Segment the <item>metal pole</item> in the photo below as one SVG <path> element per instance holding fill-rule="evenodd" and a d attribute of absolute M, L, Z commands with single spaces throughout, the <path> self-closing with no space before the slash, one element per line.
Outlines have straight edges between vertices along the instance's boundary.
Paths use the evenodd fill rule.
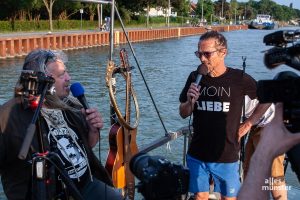
<path fill-rule="evenodd" d="M 111 62 L 112 61 L 113 55 L 114 35 L 114 23 L 115 7 L 115 0 L 112 0 L 111 3 L 111 13 L 110 28 L 110 54 L 109 58 Z"/>
<path fill-rule="evenodd" d="M 81 19 L 81 30 L 82 28 L 82 19 L 83 9 L 80 9 Z"/>
<path fill-rule="evenodd" d="M 81 14 L 81 30 L 82 28 L 82 12 Z"/>
<path fill-rule="evenodd" d="M 222 9 L 221 14 L 223 19 L 223 2 L 224 4 L 223 0 L 222 1 Z"/>
<path fill-rule="evenodd" d="M 170 24 L 170 8 L 171 10 L 170 4 L 170 0 L 168 0 L 168 14 L 167 25 L 169 28 Z"/>
<path fill-rule="evenodd" d="M 202 7 L 201 16 L 201 23 L 203 23 L 203 1 L 205 0 L 201 0 L 201 9 Z"/>
<path fill-rule="evenodd" d="M 103 21 L 102 23 L 103 15 L 103 7 L 101 3 L 100 6 L 100 23 L 102 27 Z"/>
<path fill-rule="evenodd" d="M 237 24 L 236 21 L 236 5 L 235 8 L 235 26 Z"/>

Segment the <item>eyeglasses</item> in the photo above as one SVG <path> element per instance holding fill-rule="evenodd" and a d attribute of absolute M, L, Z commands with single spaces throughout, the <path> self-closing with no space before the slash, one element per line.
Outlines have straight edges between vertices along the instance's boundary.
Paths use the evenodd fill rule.
<path fill-rule="evenodd" d="M 218 51 L 220 50 L 214 50 L 216 51 L 206 52 L 202 52 L 196 51 L 194 52 L 196 56 L 196 57 L 201 58 L 203 56 L 207 57 L 205 58 L 210 58 L 212 55 L 213 54 Z"/>

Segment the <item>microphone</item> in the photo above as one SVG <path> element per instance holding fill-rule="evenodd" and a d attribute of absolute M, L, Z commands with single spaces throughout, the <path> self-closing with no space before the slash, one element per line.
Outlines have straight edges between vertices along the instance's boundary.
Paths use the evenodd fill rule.
<path fill-rule="evenodd" d="M 200 74 L 198 72 L 196 79 L 197 80 L 193 83 L 198 86 L 196 87 L 198 87 L 202 78 L 202 74 Z"/>
<path fill-rule="evenodd" d="M 71 85 L 70 89 L 74 97 L 76 97 L 82 105 L 83 105 L 84 109 L 88 109 L 90 108 L 84 94 L 84 89 L 82 85 L 80 83 L 76 82 Z"/>
<path fill-rule="evenodd" d="M 203 75 L 206 75 L 205 71 L 204 73 L 203 70 L 201 70 L 203 64 L 202 64 L 198 66 L 197 70 L 198 74 L 197 73 L 196 81 L 193 83 L 198 87 L 199 86 Z"/>

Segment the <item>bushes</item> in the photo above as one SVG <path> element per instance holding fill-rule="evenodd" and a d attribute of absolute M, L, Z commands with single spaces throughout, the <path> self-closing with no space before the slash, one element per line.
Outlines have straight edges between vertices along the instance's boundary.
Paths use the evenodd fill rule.
<path fill-rule="evenodd" d="M 25 31 L 49 31 L 49 21 L 47 20 L 40 20 L 38 21 L 15 21 L 14 23 L 11 21 L 0 21 L 0 32 L 4 32 Z M 81 21 L 79 20 L 53 20 L 53 29 L 57 31 L 58 30 L 72 30 L 77 29 L 77 30 L 81 29 Z M 146 24 L 146 16 L 139 15 L 141 16 L 136 16 L 129 20 L 126 25 L 133 25 L 142 26 Z M 86 30 L 89 29 L 96 29 L 98 25 L 98 21 L 93 21 L 83 20 L 82 23 L 82 29 Z M 149 21 L 151 25 L 158 24 L 156 25 L 164 24 L 166 21 L 165 17 L 150 17 Z M 185 18 L 179 17 L 170 17 L 170 21 L 171 23 L 175 23 L 182 24 L 180 23 L 187 21 L 185 20 L 189 18 L 183 17 Z M 120 22 L 119 24 L 117 20 L 115 24 L 115 25 L 120 27 Z"/>
<path fill-rule="evenodd" d="M 47 20 L 41 20 L 37 21 L 14 21 L 16 22 L 8 21 L 0 21 L 0 31 L 2 32 L 23 31 L 48 31 L 49 29 L 49 21 Z M 80 29 L 81 27 L 81 21 L 79 20 L 53 20 L 53 29 L 56 30 L 63 30 Z M 97 26 L 97 21 L 82 21 L 82 28 L 85 29 L 95 29 Z"/>
<path fill-rule="evenodd" d="M 11 31 L 11 25 L 9 21 L 0 21 L 0 28 L 1 32 L 6 32 Z"/>
<path fill-rule="evenodd" d="M 55 20 L 55 23 L 53 23 L 53 28 L 56 30 L 64 30 L 77 29 L 81 29 L 81 21 L 79 20 Z M 87 21 L 83 20 L 82 23 L 82 29 L 96 29 L 98 25 L 98 22 L 96 21 Z"/>

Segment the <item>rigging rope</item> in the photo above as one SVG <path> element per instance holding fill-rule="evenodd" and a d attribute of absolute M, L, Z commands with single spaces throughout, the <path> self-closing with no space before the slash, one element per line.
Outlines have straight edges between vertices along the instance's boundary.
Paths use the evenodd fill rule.
<path fill-rule="evenodd" d="M 168 132 L 162 119 L 160 114 L 153 97 L 146 81 L 142 71 L 141 69 L 138 61 L 133 48 L 129 39 L 128 35 L 126 31 L 122 20 L 117 7 L 115 3 L 115 10 L 119 20 L 121 24 L 122 29 L 124 33 L 129 46 L 133 55 L 135 61 L 137 65 L 139 71 L 143 80 L 150 97 L 155 109 L 161 123 L 164 129 L 166 135 Z"/>

